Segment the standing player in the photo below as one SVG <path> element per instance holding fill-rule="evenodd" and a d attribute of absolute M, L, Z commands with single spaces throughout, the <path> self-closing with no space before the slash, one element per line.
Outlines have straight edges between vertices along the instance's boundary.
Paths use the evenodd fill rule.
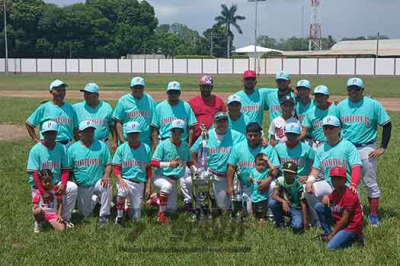
<path fill-rule="evenodd" d="M 153 159 L 151 161 L 151 166 L 157 168 L 154 180 L 154 185 L 160 190 L 158 195 L 156 194 L 152 196 L 148 203 L 159 207 L 158 219 L 163 225 L 169 222 L 165 211 L 176 212 L 177 208 L 177 193 L 176 184 L 178 180 L 184 176 L 186 167 L 190 168 L 191 173 L 196 173 L 196 168 L 193 163 L 192 160 L 187 142 L 182 140 L 183 135 L 187 127 L 184 121 L 180 119 L 174 119 L 170 125 L 170 131 L 171 137 L 161 142 L 157 147 L 153 155 Z"/>
<path fill-rule="evenodd" d="M 150 126 L 157 103 L 155 101 L 150 95 L 144 92 L 145 86 L 145 80 L 141 77 L 133 77 L 130 83 L 131 93 L 123 96 L 118 100 L 116 107 L 114 111 L 113 118 L 116 124 L 116 130 L 120 143 L 124 143 L 127 139 L 127 135 L 123 132 L 123 125 L 129 122 L 138 122 L 141 126 L 141 142 L 151 146 L 151 128 Z"/>
<path fill-rule="evenodd" d="M 231 197 L 233 186 L 233 178 L 236 170 L 240 170 L 241 174 L 241 185 L 243 189 L 243 196 L 246 201 L 248 215 L 252 213 L 251 196 L 251 188 L 252 184 L 249 177 L 252 171 L 255 167 L 255 156 L 260 153 L 265 153 L 274 167 L 270 172 L 269 177 L 261 182 L 258 189 L 262 192 L 266 191 L 270 187 L 271 181 L 278 176 L 280 163 L 276 154 L 272 146 L 262 147 L 262 128 L 258 123 L 252 122 L 247 125 L 246 132 L 247 141 L 243 141 L 234 146 L 231 153 L 228 161 L 227 180 L 227 195 Z"/>
<path fill-rule="evenodd" d="M 320 145 L 326 141 L 326 138 L 323 131 L 322 126 L 322 122 L 325 117 L 331 115 L 338 117 L 339 113 L 337 107 L 333 103 L 328 101 L 329 97 L 329 90 L 325 85 L 320 85 L 315 88 L 313 93 L 315 98 L 316 105 L 306 112 L 305 117 L 302 124 L 303 128 L 300 136 L 300 140 L 303 140 L 308 134 L 312 136 L 313 142 L 313 147 L 315 151 Z"/>
<path fill-rule="evenodd" d="M 96 128 L 94 138 L 104 142 L 110 147 L 109 136 L 111 132 L 112 138 L 112 144 L 111 146 L 114 151 L 117 147 L 117 138 L 114 124 L 114 120 L 112 118 L 113 110 L 110 104 L 106 102 L 99 100 L 99 86 L 95 83 L 88 83 L 83 90 L 79 90 L 84 93 L 84 101 L 74 104 L 73 108 L 76 114 L 78 125 L 83 121 L 90 120 L 94 124 Z"/>
<path fill-rule="evenodd" d="M 246 141 L 244 135 L 228 128 L 228 115 L 223 112 L 218 112 L 214 117 L 214 128 L 208 131 L 207 150 L 207 162 L 210 172 L 214 175 L 216 180 L 213 184 L 213 189 L 216 202 L 218 208 L 224 210 L 230 208 L 230 200 L 226 194 L 227 184 L 226 175 L 228 159 L 234 145 L 235 145 L 242 141 Z M 198 164 L 197 155 L 200 148 L 201 138 L 198 138 L 194 145 L 191 147 L 192 157 L 196 167 Z"/>
<path fill-rule="evenodd" d="M 237 95 L 232 95 L 227 98 L 228 111 L 229 129 L 235 130 L 245 135 L 246 133 L 246 127 L 250 122 L 250 118 L 245 114 L 241 112 L 241 98 Z"/>
<path fill-rule="evenodd" d="M 295 113 L 301 125 L 305 117 L 306 112 L 315 106 L 315 101 L 310 97 L 311 87 L 310 81 L 306 80 L 300 80 L 297 84 L 296 88 L 297 90 L 298 95 L 297 100 L 295 107 Z M 307 134 L 304 138 L 304 141 L 312 147 L 313 141 L 311 135 Z"/>
<path fill-rule="evenodd" d="M 342 132 L 344 138 L 353 143 L 356 147 L 362 162 L 362 176 L 368 199 L 370 206 L 369 222 L 374 226 L 378 226 L 379 222 L 377 209 L 379 205 L 379 198 L 381 194 L 377 181 L 377 158 L 384 154 L 387 148 L 390 139 L 392 126 L 390 118 L 382 106 L 378 101 L 368 97 L 363 97 L 364 86 L 362 80 L 358 78 L 350 78 L 347 83 L 347 89 L 349 97 L 338 104 L 339 113 L 343 127 Z M 382 138 L 379 149 L 376 144 L 377 136 L 377 129 L 378 125 L 383 127 Z M 357 184 L 350 184 L 355 188 Z"/>
<path fill-rule="evenodd" d="M 31 115 L 26 122 L 26 127 L 29 134 L 33 141 L 37 143 L 44 137 L 41 134 L 37 137 L 35 129 L 38 124 L 41 131 L 44 121 L 51 120 L 58 124 L 58 132 L 56 141 L 68 147 L 72 144 L 74 137 L 77 137 L 77 129 L 78 125 L 76 115 L 71 105 L 64 101 L 66 93 L 66 88 L 68 85 L 62 81 L 57 79 L 50 84 L 50 93 L 52 96 L 52 100 L 41 104 Z"/>
<path fill-rule="evenodd" d="M 117 198 L 117 210 L 116 225 L 122 225 L 123 219 L 125 201 L 127 196 L 129 196 L 131 201 L 131 213 L 129 213 L 131 219 L 136 220 L 140 218 L 144 188 L 146 190 L 145 194 L 147 198 L 151 193 L 151 183 L 152 171 L 150 166 L 151 152 L 151 148 L 146 144 L 140 141 L 141 128 L 139 122 L 129 122 L 124 125 L 124 132 L 128 137 L 128 141 L 119 146 L 114 156 L 112 163 L 114 166 L 114 174 L 117 179 L 117 187 L 118 191 Z"/>
<path fill-rule="evenodd" d="M 47 169 L 51 170 L 53 177 L 53 184 L 57 186 L 57 195 L 64 195 L 62 217 L 67 228 L 73 228 L 74 226 L 70 221 L 72 211 L 76 203 L 77 191 L 77 187 L 75 183 L 68 181 L 69 174 L 68 159 L 67 161 L 66 147 L 55 140 L 58 134 L 58 126 L 56 122 L 52 121 L 47 121 L 42 124 L 41 129 L 41 133 L 44 139 L 39 142 L 31 148 L 28 156 L 27 171 L 29 175 L 29 182 L 31 186 L 32 198 L 35 194 L 38 188 L 44 200 L 48 200 L 51 196 L 45 191 L 39 179 L 39 172 L 42 170 Z"/>
<path fill-rule="evenodd" d="M 101 227 L 107 224 L 110 213 L 110 205 L 112 198 L 112 184 L 110 176 L 111 174 L 111 157 L 109 149 L 105 143 L 94 138 L 96 129 L 96 125 L 90 120 L 80 122 L 79 127 L 80 141 L 75 142 L 67 151 L 69 165 L 74 173 L 75 182 L 78 186 L 78 198 L 77 202 L 79 211 L 85 218 L 92 214 L 94 208 L 97 202 L 93 200 L 93 195 L 100 196 L 101 204 L 99 218 Z"/>
<path fill-rule="evenodd" d="M 192 109 L 188 103 L 184 101 L 179 99 L 181 92 L 181 86 L 179 82 L 175 81 L 170 81 L 167 87 L 167 94 L 168 98 L 160 103 L 156 107 L 151 125 L 152 127 L 152 131 L 153 151 L 158 144 L 159 140 L 169 139 L 171 136 L 170 126 L 173 120 L 180 119 L 184 121 L 187 127 L 184 131 L 182 136 L 182 140 L 187 141 L 189 147 L 193 144 L 195 136 L 195 128 L 197 121 Z"/>

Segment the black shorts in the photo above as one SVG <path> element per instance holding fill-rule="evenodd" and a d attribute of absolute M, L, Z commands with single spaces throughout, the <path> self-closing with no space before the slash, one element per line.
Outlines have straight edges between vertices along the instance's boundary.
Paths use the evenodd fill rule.
<path fill-rule="evenodd" d="M 268 207 L 268 200 L 262 200 L 264 201 L 257 202 L 253 202 L 252 205 L 253 213 L 256 217 L 258 219 L 262 219 L 266 218 Z"/>

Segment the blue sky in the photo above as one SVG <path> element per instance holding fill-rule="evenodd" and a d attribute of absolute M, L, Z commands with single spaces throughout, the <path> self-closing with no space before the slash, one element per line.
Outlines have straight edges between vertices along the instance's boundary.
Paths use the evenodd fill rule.
<path fill-rule="evenodd" d="M 398 12 L 400 8 L 400 0 L 321 0 L 321 6 L 320 16 L 322 23 L 322 36 L 332 35 L 337 40 L 348 37 L 376 35 L 377 31 L 392 38 L 400 38 L 400 22 L 398 18 Z M 238 14 L 245 16 L 246 20 L 240 22 L 244 35 L 235 34 L 234 46 L 239 47 L 254 43 L 254 3 L 250 3 L 246 0 L 148 0 L 154 7 L 160 24 L 182 23 L 202 33 L 205 29 L 210 27 L 215 23 L 214 18 L 220 13 L 220 4 L 238 4 Z M 308 29 L 310 21 L 310 0 L 267 0 L 267 2 L 260 2 L 258 12 L 258 35 L 268 35 L 278 39 L 294 36 L 299 37 L 308 35 Z M 66 5 L 85 1 L 75 0 L 50 0 L 45 1 L 62 5 Z M 302 28 L 302 9 L 304 5 L 304 28 Z"/>

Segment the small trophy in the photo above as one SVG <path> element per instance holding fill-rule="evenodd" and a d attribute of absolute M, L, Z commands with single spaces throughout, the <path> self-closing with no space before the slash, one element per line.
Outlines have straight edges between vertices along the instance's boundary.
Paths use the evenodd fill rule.
<path fill-rule="evenodd" d="M 244 216 L 244 212 L 243 211 L 244 207 L 243 198 L 243 191 L 240 183 L 241 173 L 239 167 L 238 167 L 234 174 L 234 175 L 231 200 L 232 204 L 232 218 L 240 221 L 243 220 Z"/>

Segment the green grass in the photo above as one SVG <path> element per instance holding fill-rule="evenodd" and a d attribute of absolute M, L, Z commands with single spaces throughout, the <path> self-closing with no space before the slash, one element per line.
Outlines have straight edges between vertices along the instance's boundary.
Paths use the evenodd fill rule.
<path fill-rule="evenodd" d="M 10 142 L 4 141 L 0 142 L 0 203 L 0 265 L 43 264 L 108 264 L 114 263 L 123 264 L 220 264 L 264 264 L 268 262 L 279 264 L 310 264 L 315 265 L 362 264 L 366 265 L 381 264 L 396 265 L 400 259 L 400 202 L 397 195 L 400 190 L 399 173 L 397 167 L 400 160 L 400 138 L 397 133 L 400 122 L 400 112 L 390 112 L 394 129 L 389 149 L 385 155 L 379 159 L 379 182 L 383 193 L 380 211 L 382 219 L 380 228 L 365 226 L 366 244 L 364 248 L 356 247 L 336 252 L 328 252 L 316 238 L 320 232 L 316 230 L 300 235 L 295 235 L 288 229 L 275 229 L 270 222 L 262 229 L 252 221 L 244 227 L 229 231 L 228 224 L 213 223 L 201 230 L 197 227 L 191 227 L 184 219 L 183 215 L 177 216 L 168 227 L 155 224 L 156 210 L 143 208 L 143 220 L 137 224 L 130 223 L 124 228 L 119 228 L 111 224 L 104 229 L 98 228 L 97 218 L 91 218 L 84 222 L 74 215 L 73 220 L 76 224 L 76 228 L 64 233 L 57 233 L 52 230 L 37 235 L 33 233 L 33 218 L 31 214 L 30 192 L 25 171 L 27 155 L 32 143 L 28 139 Z M 0 114 L 0 122 L 12 122 L 21 125 L 40 100 L 37 99 L 1 98 L 0 103 L 2 110 Z M 361 199 L 366 204 L 364 192 Z"/>
<path fill-rule="evenodd" d="M 0 90 L 43 90 L 47 89 L 51 81 L 57 78 L 61 79 L 69 84 L 71 89 L 75 90 L 82 89 L 86 83 L 93 81 L 106 90 L 125 90 L 129 87 L 129 83 L 134 74 L 43 74 L 11 74 L 8 76 L 0 75 Z M 150 91 L 157 90 L 164 90 L 168 82 L 172 80 L 178 80 L 183 85 L 183 90 L 194 91 L 198 90 L 198 82 L 200 75 L 185 75 L 179 74 L 173 75 L 161 74 L 147 74 L 142 76 L 146 79 L 146 89 Z M 374 95 L 376 97 L 400 97 L 400 78 L 396 77 L 363 77 L 366 87 L 366 93 Z M 348 77 L 343 76 L 339 77 L 293 76 L 293 85 L 299 80 L 305 78 L 309 79 L 312 83 L 313 87 L 323 84 L 328 86 L 332 95 L 346 95 L 345 86 Z M 219 91 L 234 92 L 242 88 L 241 79 L 241 75 L 214 75 L 215 90 Z M 261 75 L 258 79 L 258 87 L 276 87 L 273 76 Z"/>

